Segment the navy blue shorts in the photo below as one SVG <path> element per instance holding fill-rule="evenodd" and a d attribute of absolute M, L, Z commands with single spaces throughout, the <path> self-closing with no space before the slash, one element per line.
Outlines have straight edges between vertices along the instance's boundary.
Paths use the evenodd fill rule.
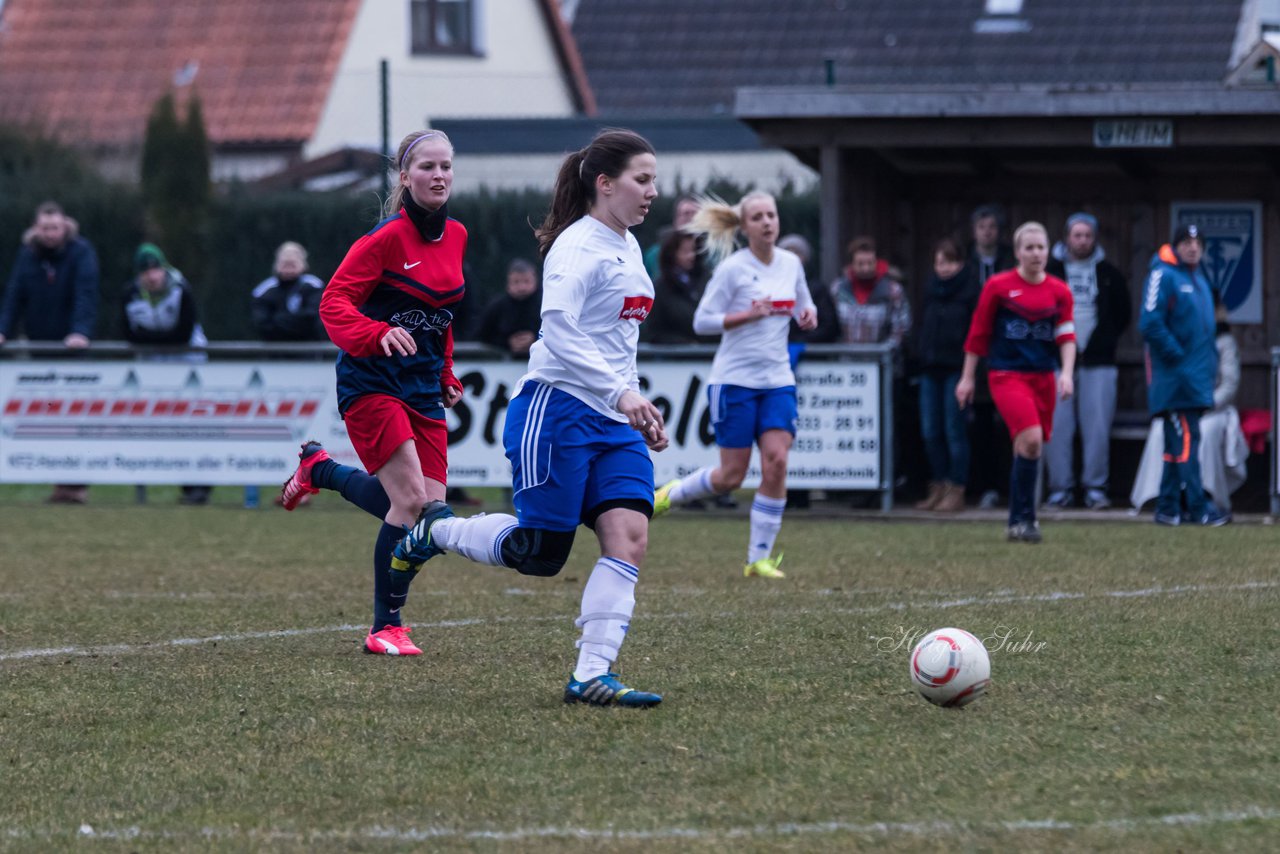
<path fill-rule="evenodd" d="M 784 430 L 794 436 L 796 432 L 797 410 L 796 386 L 765 389 L 755 389 L 725 384 L 715 384 L 708 387 L 711 418 L 717 445 L 722 448 L 750 448 L 764 431 L 775 429 Z"/>
<path fill-rule="evenodd" d="M 606 501 L 642 502 L 652 508 L 654 475 L 650 454 L 641 434 L 628 424 L 607 418 L 568 393 L 538 382 L 528 382 L 508 407 L 503 437 L 506 455 L 512 466 L 514 507 L 521 526 L 556 531 L 571 531 L 581 523 L 595 521 L 588 514 Z"/>

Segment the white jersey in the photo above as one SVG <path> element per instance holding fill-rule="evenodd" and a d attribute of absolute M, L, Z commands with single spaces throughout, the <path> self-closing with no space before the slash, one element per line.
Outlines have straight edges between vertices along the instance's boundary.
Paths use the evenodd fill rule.
<path fill-rule="evenodd" d="M 630 232 L 620 235 L 593 217 L 585 216 L 558 235 L 545 259 L 541 315 L 543 322 L 539 338 L 531 347 L 528 370 L 514 391 L 516 395 L 527 381 L 538 381 L 563 390 L 604 415 L 624 423 L 628 420 L 616 408 L 618 398 L 627 390 L 639 391 L 636 355 L 640 325 L 653 307 L 654 287 L 645 269 L 640 245 Z"/>
<path fill-rule="evenodd" d="M 804 310 L 814 308 L 801 261 L 797 255 L 785 249 L 775 248 L 772 263 L 766 265 L 754 256 L 748 247 L 734 252 L 716 268 L 695 313 L 694 330 L 699 334 L 723 334 L 707 381 L 711 384 L 727 384 L 758 389 L 783 387 L 795 384 L 787 347 L 790 320 Z M 747 311 L 756 300 L 769 300 L 773 307 L 771 315 L 728 330 L 724 326 L 725 315 Z"/>

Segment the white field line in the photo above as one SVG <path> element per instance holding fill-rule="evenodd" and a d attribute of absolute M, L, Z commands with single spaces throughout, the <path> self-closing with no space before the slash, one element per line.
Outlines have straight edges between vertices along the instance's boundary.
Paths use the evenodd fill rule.
<path fill-rule="evenodd" d="M 1224 593 L 1280 588 L 1280 581 L 1251 581 L 1229 585 L 1201 584 L 1088 593 L 1055 591 L 1037 594 L 1015 594 L 1003 592 L 993 595 L 915 602 L 891 602 L 852 608 L 822 609 L 832 613 L 848 615 L 919 609 L 946 609 L 960 607 L 1035 602 L 1049 603 L 1093 599 L 1130 599 L 1201 593 Z M 16 661 L 58 656 L 116 656 L 179 647 L 190 647 L 208 643 L 297 637 L 307 635 L 361 630 L 367 628 L 362 623 L 331 626 L 224 634 L 193 638 L 175 638 L 143 644 L 123 644 L 37 648 L 0 653 L 0 661 Z M 472 618 L 421 623 L 416 626 L 425 629 L 442 629 L 517 622 L 539 622 L 569 620 L 565 615 L 543 616 Z M 645 620 L 686 619 L 695 615 L 685 612 L 641 615 Z M 704 616 L 724 618 L 739 616 L 737 612 L 724 611 Z"/>
<path fill-rule="evenodd" d="M 1237 824 L 1250 821 L 1269 822 L 1280 819 L 1280 809 L 1251 806 L 1228 811 L 1172 814 L 1150 817 L 1126 817 L 1085 822 L 1050 819 L 984 822 L 923 821 L 919 822 L 852 822 L 840 820 L 805 823 L 780 823 L 720 828 L 679 827 L 675 826 L 641 829 L 566 827 L 540 827 L 505 830 L 439 827 L 399 828 L 376 826 L 362 829 L 301 832 L 265 829 L 215 828 L 180 830 L 149 829 L 136 826 L 97 829 L 86 823 L 73 831 L 37 831 L 8 827 L 2 835 L 16 840 L 45 841 L 73 837 L 114 841 L 153 840 L 182 841 L 196 839 L 215 841 L 246 841 L 256 843 L 305 843 L 356 841 L 426 842 L 443 839 L 515 842 L 555 838 L 604 841 L 693 839 L 702 840 L 786 837 L 843 834 L 884 837 L 922 836 L 929 837 L 1005 832 L 1012 833 L 1111 831 L 1120 833 L 1165 828 L 1185 828 Z"/>

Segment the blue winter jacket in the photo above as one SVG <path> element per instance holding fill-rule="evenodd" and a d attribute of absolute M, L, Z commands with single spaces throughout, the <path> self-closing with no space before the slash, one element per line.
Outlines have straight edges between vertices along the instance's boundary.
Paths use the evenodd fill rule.
<path fill-rule="evenodd" d="M 88 241 L 78 236 L 78 228 L 71 223 L 66 242 L 59 249 L 50 251 L 39 246 L 29 231 L 16 259 L 0 305 L 0 333 L 11 339 L 21 328 L 32 341 L 61 341 L 69 334 L 77 332 L 92 339 L 99 306 L 99 271 L 96 253 Z"/>
<path fill-rule="evenodd" d="M 1212 407 L 1217 358 L 1213 293 L 1207 279 L 1199 269 L 1194 271 L 1180 263 L 1167 244 L 1152 258 L 1149 276 L 1144 290 L 1139 326 L 1146 345 L 1148 378 L 1148 405 L 1152 415 L 1175 410 L 1204 410 Z"/>

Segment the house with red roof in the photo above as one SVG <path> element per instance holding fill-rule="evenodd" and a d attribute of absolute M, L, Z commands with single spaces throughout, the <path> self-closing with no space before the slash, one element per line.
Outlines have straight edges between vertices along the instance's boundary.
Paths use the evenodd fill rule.
<path fill-rule="evenodd" d="M 317 178 L 346 162 L 376 163 L 382 137 L 382 60 L 386 61 L 388 131 L 392 148 L 405 133 L 430 125 L 438 117 L 570 119 L 594 114 L 596 105 L 571 33 L 560 16 L 558 0 L 162 0 L 0 0 L 0 125 L 24 127 L 90 152 L 110 175 L 135 176 L 147 118 L 157 98 L 174 91 L 180 104 L 195 94 L 200 98 L 213 151 L 214 178 L 252 180 L 290 170 Z"/>

